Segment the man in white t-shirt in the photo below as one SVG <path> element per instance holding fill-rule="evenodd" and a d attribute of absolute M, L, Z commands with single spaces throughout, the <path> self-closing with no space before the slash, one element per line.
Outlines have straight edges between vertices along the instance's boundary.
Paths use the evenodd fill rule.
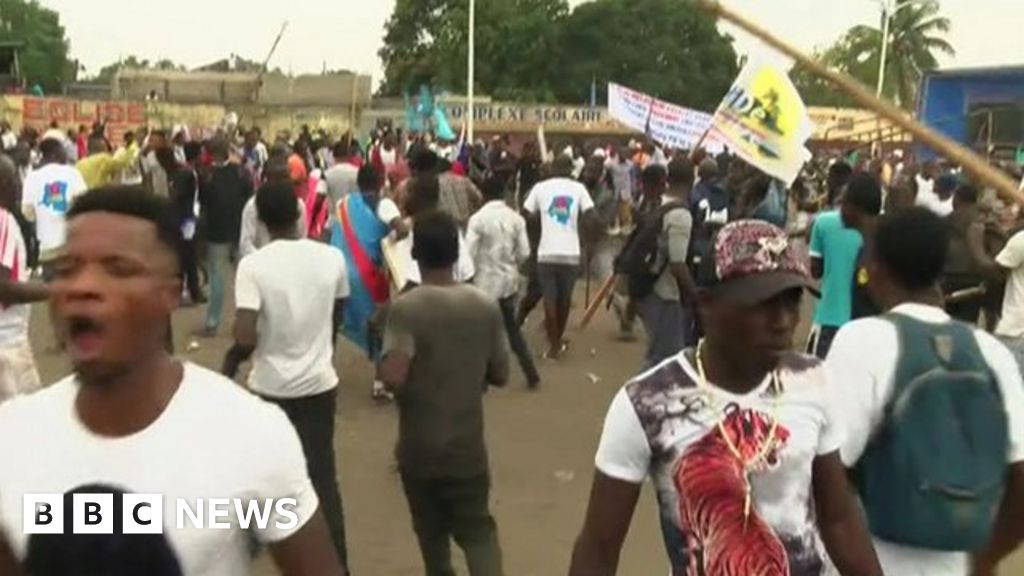
<path fill-rule="evenodd" d="M 44 277 L 50 278 L 50 265 L 64 244 L 66 224 L 65 220 L 67 212 L 74 199 L 86 191 L 87 186 L 80 172 L 73 166 L 65 164 L 65 151 L 62 143 L 55 139 L 46 139 L 41 142 L 42 165 L 33 171 L 26 177 L 23 188 L 23 207 L 25 214 L 36 223 L 36 234 L 39 241 L 40 261 L 44 268 Z"/>
<path fill-rule="evenodd" d="M 333 366 L 333 336 L 341 326 L 343 303 L 350 290 L 344 256 L 331 246 L 297 235 L 293 225 L 298 214 L 293 189 L 289 183 L 265 185 L 256 198 L 258 215 L 271 234 L 271 243 L 240 261 L 235 284 L 236 300 L 235 344 L 225 357 L 224 374 L 234 378 L 242 361 L 253 355 L 253 366 L 248 383 L 252 391 L 283 409 L 298 433 L 315 490 L 323 508 L 333 542 L 343 566 L 347 566 L 342 504 L 335 467 L 334 435 L 338 377 Z"/>
<path fill-rule="evenodd" d="M 699 299 L 707 337 L 696 349 L 683 351 L 626 384 L 612 400 L 596 457 L 596 471 L 584 527 L 575 547 L 569 576 L 616 575 L 619 556 L 644 481 L 649 477 L 656 488 L 662 529 L 672 576 L 777 574 L 820 575 L 829 556 L 846 576 L 878 576 L 882 575 L 839 457 L 843 428 L 827 376 L 817 359 L 792 352 L 804 292 L 812 287 L 805 253 L 790 245 L 784 231 L 766 222 L 747 220 L 726 225 L 716 238 L 717 281 Z M 635 574 L 628 566 L 621 573 Z"/>
<path fill-rule="evenodd" d="M 1001 315 L 995 333 L 1013 353 L 1019 364 L 1024 365 L 1024 229 L 1015 233 L 995 259 L 995 263 L 1006 276 L 1006 284 Z"/>
<path fill-rule="evenodd" d="M 259 219 L 256 204 L 257 193 L 247 201 L 242 211 L 239 244 L 239 257 L 243 258 L 254 253 L 270 242 L 270 235 L 265 226 Z M 300 235 L 304 235 L 305 225 L 305 204 L 300 200 L 296 200 L 297 208 L 299 215 L 294 224 L 296 233 Z"/>
<path fill-rule="evenodd" d="M 7 156 L 0 156 L 0 403 L 14 396 L 35 391 L 41 386 L 35 365 L 29 339 L 29 303 L 46 300 L 49 292 L 41 285 L 29 281 L 28 254 L 20 226 L 15 214 L 20 188 L 17 168 Z"/>
<path fill-rule="evenodd" d="M 336 164 L 324 173 L 327 186 L 328 206 L 332 207 L 328 216 L 329 222 L 334 222 L 337 217 L 335 208 L 346 195 L 359 191 L 358 178 L 359 171 L 358 158 L 358 148 L 353 144 L 340 140 L 333 148 L 333 157 Z"/>
<path fill-rule="evenodd" d="M 534 218 L 539 218 L 541 223 L 541 237 L 537 252 L 538 260 L 537 274 L 543 295 L 545 312 L 545 327 L 550 347 L 545 356 L 552 359 L 558 358 L 567 351 L 567 344 L 563 340 L 571 308 L 572 295 L 579 272 L 581 256 L 581 230 L 592 229 L 592 225 L 588 223 L 593 216 L 594 203 L 584 185 L 570 178 L 573 168 L 572 159 L 562 154 L 553 162 L 552 171 L 554 178 L 540 182 L 530 191 L 523 208 Z"/>
<path fill-rule="evenodd" d="M 176 252 L 182 236 L 169 201 L 145 193 L 140 186 L 94 190 L 79 198 L 69 212 L 67 249 L 56 261 L 57 274 L 52 286 L 52 304 L 66 337 L 75 374 L 35 394 L 16 398 L 0 406 L 0 438 L 18 440 L 0 443 L 0 535 L 29 574 L 118 574 L 242 576 L 252 573 L 251 536 L 266 544 L 283 574 L 342 575 L 306 469 L 299 440 L 284 414 L 276 407 L 258 399 L 211 371 L 172 358 L 165 349 L 165 336 L 181 295 L 180 268 Z M 163 533 L 143 536 L 127 534 L 121 515 L 114 514 L 111 534 L 73 534 L 71 513 L 64 515 L 63 534 L 25 534 L 23 497 L 29 493 L 62 494 L 66 507 L 73 505 L 73 494 L 92 493 L 112 494 L 116 511 L 125 494 L 162 496 L 163 502 Z M 244 507 L 265 507 L 268 499 L 277 503 L 263 526 L 230 510 L 219 519 L 228 529 L 197 528 L 187 517 L 178 525 L 176 509 L 183 503 L 195 511 L 200 499 L 235 499 Z"/>
<path fill-rule="evenodd" d="M 900 414 L 906 414 L 914 402 L 933 401 L 928 407 L 940 422 L 949 422 L 950 434 L 963 438 L 978 463 L 987 446 L 998 446 L 987 432 L 981 437 L 976 436 L 978 421 L 1004 421 L 1009 435 L 1005 458 L 1007 473 L 1001 511 L 992 510 L 993 535 L 988 547 L 975 551 L 973 567 L 969 553 L 923 548 L 876 535 L 879 530 L 915 539 L 922 536 L 907 533 L 899 520 L 885 517 L 890 507 L 869 505 L 876 497 L 865 503 L 875 535 L 875 546 L 887 576 L 993 576 L 1000 561 L 1020 544 L 1024 528 L 1024 392 L 1020 369 L 1009 351 L 992 336 L 966 324 L 955 324 L 944 310 L 938 285 L 945 264 L 949 232 L 943 220 L 924 207 L 915 207 L 888 215 L 879 223 L 868 259 L 869 286 L 877 302 L 890 312 L 887 317 L 866 318 L 846 325 L 837 335 L 825 364 L 836 386 L 836 404 L 842 406 L 847 432 L 841 451 L 845 466 L 858 471 L 860 489 L 879 494 L 879 487 L 907 481 L 926 486 L 940 481 L 926 465 L 916 472 L 922 475 L 905 481 L 888 455 L 886 442 L 893 436 L 881 436 L 882 430 L 894 431 L 893 404 L 899 398 Z M 902 356 L 911 347 L 916 350 L 908 365 L 927 374 L 936 372 L 921 354 L 921 349 L 931 351 L 952 370 L 960 370 L 961 355 L 971 355 L 976 365 L 983 366 L 986 380 L 994 380 L 1004 413 L 983 416 L 969 413 L 971 403 L 960 403 L 951 391 L 944 399 L 958 404 L 963 411 L 951 417 L 934 411 L 948 408 L 935 405 L 935 397 L 908 393 L 921 376 L 913 376 Z M 968 526 L 975 515 L 967 500 L 956 497 L 949 500 L 949 514 Z M 916 531 L 927 525 L 937 529 L 943 516 L 938 513 L 927 521 L 912 519 Z M 975 345 L 957 344 L 957 330 L 974 338 Z M 946 458 L 961 446 L 934 445 Z M 973 403 L 983 402 L 981 388 L 970 397 Z M 1002 447 L 991 456 L 999 470 Z M 935 439 L 941 436 L 934 428 L 921 432 Z M 946 461 L 946 470 L 958 467 L 953 461 Z M 963 491 L 973 492 L 974 488 L 959 483 Z M 900 374 L 912 379 L 896 382 Z M 923 349 L 918 338 L 928 337 Z M 914 456 L 905 451 L 905 460 Z M 933 496 L 928 506 L 936 506 Z"/>

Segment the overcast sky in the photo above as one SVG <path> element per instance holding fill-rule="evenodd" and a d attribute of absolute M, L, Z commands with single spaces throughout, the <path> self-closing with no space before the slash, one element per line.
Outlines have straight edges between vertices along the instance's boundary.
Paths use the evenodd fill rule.
<path fill-rule="evenodd" d="M 394 0 L 291 0 L 254 3 L 250 0 L 39 0 L 43 4 L 58 11 L 70 39 L 73 56 L 79 58 L 91 74 L 110 62 L 131 54 L 152 60 L 167 58 L 191 66 L 203 65 L 235 53 L 254 60 L 263 60 L 284 20 L 290 24 L 271 65 L 296 72 L 319 72 L 325 64 L 330 69 L 346 68 L 373 75 L 376 83 L 381 77 L 381 63 L 376 54 L 382 42 L 383 26 L 394 5 Z M 957 58 L 943 60 L 944 66 L 973 66 L 1024 63 L 1024 32 L 1019 0 L 942 0 L 943 11 L 954 23 L 950 39 L 958 51 Z M 724 0 L 727 5 L 741 11 L 804 50 L 828 44 L 853 24 L 879 22 L 879 0 Z M 765 51 L 753 41 L 735 33 L 740 53 Z M 569 0 L 575 5 L 586 0 Z"/>

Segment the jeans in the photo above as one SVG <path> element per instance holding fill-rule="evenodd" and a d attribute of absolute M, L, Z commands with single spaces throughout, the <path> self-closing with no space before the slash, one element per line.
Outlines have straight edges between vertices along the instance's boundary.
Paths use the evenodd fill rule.
<path fill-rule="evenodd" d="M 489 511 L 489 480 L 487 476 L 465 479 L 444 478 L 440 479 L 426 479 L 413 477 L 403 474 L 402 481 L 424 562 L 426 576 L 456 576 L 451 561 L 450 539 L 454 538 L 465 554 L 470 576 L 502 576 L 502 556 L 495 522 Z"/>
<path fill-rule="evenodd" d="M 210 293 L 205 326 L 208 330 L 214 331 L 219 328 L 222 316 L 227 281 L 227 277 L 231 272 L 231 254 L 232 246 L 228 244 L 209 243 L 207 247 L 207 263 Z"/>
<path fill-rule="evenodd" d="M 521 328 L 517 321 L 516 314 L 516 295 L 499 300 L 506 331 L 509 341 L 510 347 L 517 357 L 528 384 L 532 387 L 537 385 L 540 381 L 540 377 L 529 348 L 522 334 Z"/>
<path fill-rule="evenodd" d="M 344 524 L 343 506 L 336 474 L 334 440 L 337 388 L 314 396 L 288 399 L 266 397 L 262 398 L 280 407 L 290 420 L 299 437 L 307 464 L 307 469 L 329 529 L 332 541 L 342 565 L 347 569 L 348 563 Z"/>
<path fill-rule="evenodd" d="M 688 319 L 689 315 L 688 311 L 679 300 L 666 300 L 655 294 L 651 294 L 638 303 L 637 310 L 647 332 L 648 342 L 645 360 L 645 369 L 652 368 L 681 351 L 686 345 L 687 333 L 690 328 Z"/>
<path fill-rule="evenodd" d="M 196 250 L 196 245 L 194 240 L 183 240 L 179 252 L 181 261 L 183 280 L 186 288 L 193 303 L 199 302 L 202 298 L 202 293 L 200 287 Z"/>
<path fill-rule="evenodd" d="M 518 312 L 517 323 L 522 326 L 533 309 L 539 304 L 543 297 L 540 284 L 537 273 L 537 264 L 536 260 L 529 260 L 525 268 L 525 271 L 528 281 L 526 293 L 521 300 Z"/>

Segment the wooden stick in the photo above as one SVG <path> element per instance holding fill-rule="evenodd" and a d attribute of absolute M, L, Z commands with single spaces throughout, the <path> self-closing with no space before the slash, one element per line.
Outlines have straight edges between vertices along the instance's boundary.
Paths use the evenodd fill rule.
<path fill-rule="evenodd" d="M 902 127 L 913 135 L 916 139 L 962 167 L 977 178 L 981 183 L 992 187 L 1006 198 L 1024 206 L 1024 194 L 1017 189 L 1017 185 L 1003 173 L 989 165 L 985 160 L 964 146 L 952 141 L 907 115 L 892 104 L 884 101 L 851 77 L 837 72 L 811 58 L 743 16 L 725 7 L 718 0 L 695 0 L 700 7 L 730 22 L 806 67 L 813 73 L 830 81 L 860 105 L 875 112 L 880 116 Z"/>
<path fill-rule="evenodd" d="M 602 286 L 594 299 L 586 309 L 585 313 L 580 325 L 581 330 L 586 328 L 593 318 L 596 313 L 600 308 L 602 304 L 610 295 L 615 283 L 615 274 L 613 274 Z"/>

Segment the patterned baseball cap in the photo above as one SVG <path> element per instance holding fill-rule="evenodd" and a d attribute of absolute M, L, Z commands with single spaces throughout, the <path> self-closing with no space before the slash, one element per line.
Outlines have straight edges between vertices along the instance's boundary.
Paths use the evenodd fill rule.
<path fill-rule="evenodd" d="M 817 295 L 818 291 L 808 271 L 808 254 L 791 243 L 783 230 L 767 222 L 759 220 L 743 220 L 728 224 L 719 231 L 715 245 L 716 271 L 718 283 L 715 289 L 715 294 L 741 305 L 754 305 L 769 300 L 783 292 L 796 288 L 802 288 Z"/>

